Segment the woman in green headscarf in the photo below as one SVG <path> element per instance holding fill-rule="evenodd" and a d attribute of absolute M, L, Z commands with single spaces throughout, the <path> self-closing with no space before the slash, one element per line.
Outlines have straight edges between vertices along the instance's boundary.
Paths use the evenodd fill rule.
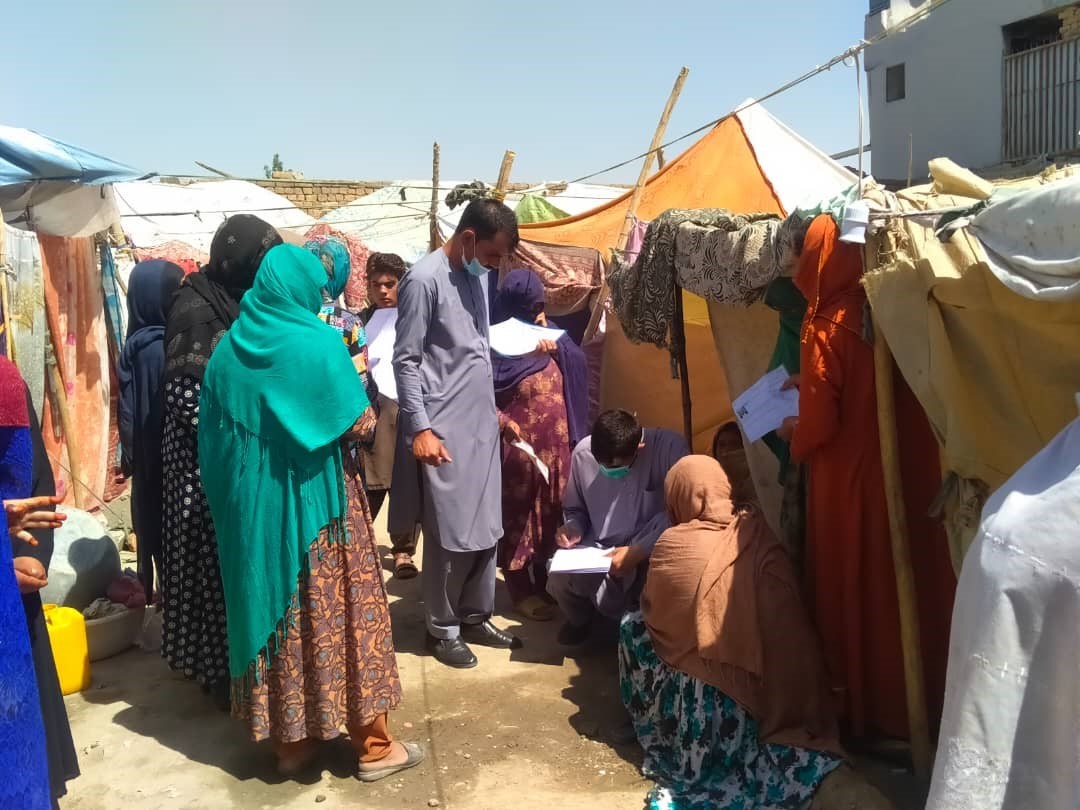
<path fill-rule="evenodd" d="M 373 411 L 339 333 L 318 318 L 324 290 L 330 293 L 344 284 L 313 253 L 288 244 L 269 250 L 230 330 L 221 340 L 207 367 L 200 402 L 199 457 L 203 483 L 217 532 L 226 607 L 234 716 L 247 722 L 253 740 L 273 739 L 281 772 L 293 775 L 314 761 L 316 742 L 336 737 L 346 727 L 359 756 L 358 779 L 371 782 L 421 762 L 424 754 L 418 745 L 394 742 L 387 729 L 387 712 L 398 704 L 401 693 L 380 563 L 359 472 L 341 444 L 366 437 L 375 428 Z"/>

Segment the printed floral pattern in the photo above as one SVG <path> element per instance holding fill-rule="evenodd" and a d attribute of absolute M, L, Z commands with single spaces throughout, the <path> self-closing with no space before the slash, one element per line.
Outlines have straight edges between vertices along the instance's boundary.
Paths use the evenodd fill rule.
<path fill-rule="evenodd" d="M 621 623 L 619 653 L 622 699 L 631 716 L 645 756 L 643 773 L 658 783 L 645 800 L 648 810 L 688 810 L 707 807 L 711 810 L 803 810 L 809 806 L 821 781 L 844 761 L 830 754 L 782 745 L 759 743 L 756 721 L 745 710 L 716 688 L 668 666 L 656 654 L 640 610 L 626 615 Z"/>
<path fill-rule="evenodd" d="M 521 577 L 506 577 L 512 598 L 517 602 L 533 593 L 543 594 L 546 564 L 555 550 L 554 535 L 562 520 L 562 499 L 570 469 L 570 445 L 562 375 L 556 362 L 552 359 L 543 370 L 529 376 L 513 389 L 496 395 L 496 403 L 500 412 L 519 425 L 523 437 L 550 470 L 550 483 L 545 483 L 534 463 L 522 452 L 504 444 L 502 465 L 503 479 L 502 503 L 504 534 L 498 545 L 498 562 L 504 573 L 527 571 L 531 563 L 533 571 L 532 589 Z"/>
<path fill-rule="evenodd" d="M 367 725 L 399 704 L 401 693 L 386 592 L 370 515 L 356 466 L 347 459 L 348 543 L 330 542 L 328 527 L 323 529 L 309 552 L 310 573 L 301 576 L 299 603 L 287 612 L 285 637 L 272 656 L 266 677 L 256 684 L 254 678 L 236 679 L 234 686 L 249 684 L 250 688 L 233 707 L 233 714 L 248 724 L 252 740 L 272 739 L 276 742 L 296 742 L 307 738 L 324 740 L 336 737 L 346 725 Z"/>

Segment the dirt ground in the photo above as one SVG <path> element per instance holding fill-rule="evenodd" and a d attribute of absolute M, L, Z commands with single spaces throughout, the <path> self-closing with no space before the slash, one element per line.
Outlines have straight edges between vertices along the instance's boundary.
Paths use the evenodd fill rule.
<path fill-rule="evenodd" d="M 614 742 L 626 718 L 619 701 L 613 632 L 584 654 L 573 659 L 564 657 L 554 641 L 557 623 L 541 624 L 514 619 L 500 583 L 496 623 L 517 633 L 526 645 L 514 653 L 478 648 L 479 667 L 459 672 L 442 666 L 423 653 L 424 630 L 418 579 L 407 582 L 388 581 L 394 632 L 405 699 L 391 716 L 392 729 L 399 738 L 424 742 L 429 759 L 415 770 L 370 786 L 351 778 L 351 749 L 343 738 L 326 744 L 322 768 L 299 782 L 276 776 L 269 747 L 248 742 L 239 725 L 214 708 L 197 687 L 170 672 L 157 653 L 134 650 L 94 665 L 91 688 L 66 700 L 83 773 L 61 804 L 63 810 L 114 810 L 127 807 L 179 810 L 245 808 L 455 808 L 479 810 L 557 806 L 562 810 L 640 808 L 649 784 L 639 773 L 641 754 L 637 745 Z M 870 777 L 904 810 L 920 808 L 919 792 L 905 774 L 880 762 L 867 765 Z"/>

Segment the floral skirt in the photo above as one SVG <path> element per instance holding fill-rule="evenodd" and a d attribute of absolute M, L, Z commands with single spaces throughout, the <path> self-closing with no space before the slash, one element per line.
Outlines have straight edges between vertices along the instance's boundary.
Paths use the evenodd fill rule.
<path fill-rule="evenodd" d="M 810 806 L 820 781 L 844 762 L 841 758 L 822 752 L 759 742 L 756 722 L 741 706 L 714 687 L 666 665 L 656 654 L 640 611 L 627 614 L 621 623 L 619 651 L 622 700 L 630 714 L 645 755 L 644 774 L 658 783 L 645 799 L 648 810 L 688 810 L 707 807 L 711 810 L 801 810 Z"/>
<path fill-rule="evenodd" d="M 339 736 L 343 727 L 367 725 L 400 703 L 401 689 L 391 631 L 390 614 L 377 548 L 358 476 L 346 479 L 349 507 L 349 544 L 329 540 L 326 528 L 309 550 L 310 571 L 301 578 L 299 603 L 290 608 L 285 625 L 288 629 L 281 644 L 274 650 L 266 676 L 257 683 L 253 677 L 234 679 L 233 715 L 248 723 L 251 739 L 289 743 L 309 739 L 327 740 Z"/>

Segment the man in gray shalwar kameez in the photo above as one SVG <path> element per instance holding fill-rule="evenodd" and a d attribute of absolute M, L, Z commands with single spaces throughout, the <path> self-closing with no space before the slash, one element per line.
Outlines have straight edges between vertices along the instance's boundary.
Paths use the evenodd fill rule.
<path fill-rule="evenodd" d="M 405 531 L 419 518 L 423 533 L 422 588 L 430 650 L 440 662 L 458 668 L 474 667 L 478 661 L 465 642 L 503 648 L 519 646 L 516 638 L 497 629 L 489 620 L 493 611 L 496 575 L 496 545 L 502 534 L 500 441 L 500 418 L 495 405 L 489 344 L 489 324 L 483 276 L 511 254 L 518 240 L 516 215 L 500 202 L 479 199 L 468 205 L 450 242 L 416 263 L 401 281 L 393 363 L 399 398 L 398 442 L 392 484 L 390 532 Z M 501 427 L 512 439 L 520 436 L 515 425 L 506 422 Z"/>

